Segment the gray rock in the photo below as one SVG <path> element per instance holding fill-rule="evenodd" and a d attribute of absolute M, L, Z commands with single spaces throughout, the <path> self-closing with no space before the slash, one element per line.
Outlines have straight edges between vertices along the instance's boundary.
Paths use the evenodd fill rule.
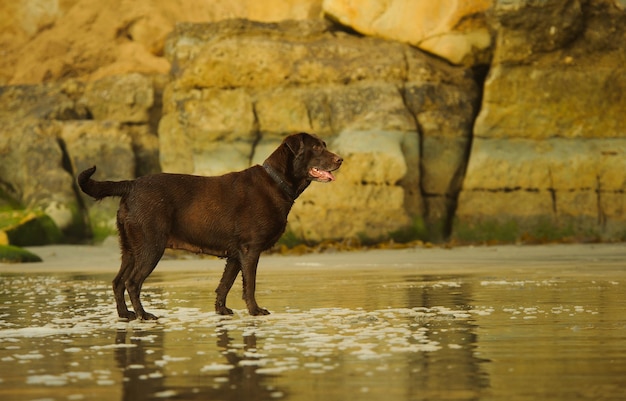
<path fill-rule="evenodd" d="M 623 194 L 626 188 L 624 111 L 626 107 L 626 68 L 623 61 L 626 57 L 626 14 L 610 1 L 596 0 L 585 2 L 563 0 L 550 2 L 517 1 L 497 3 L 494 15 L 499 30 L 494 62 L 486 82 L 482 106 L 474 128 L 474 137 L 465 180 L 458 202 L 455 236 L 462 239 L 497 239 L 505 231 L 507 241 L 577 239 L 581 240 L 622 239 L 626 236 L 623 226 L 626 221 Z"/>
<path fill-rule="evenodd" d="M 43 210 L 48 213 L 58 227 L 67 233 L 82 233 L 83 220 L 79 203 L 75 195 L 72 176 L 64 167 L 64 154 L 58 142 L 59 123 L 51 124 L 48 120 L 23 120 L 11 126 L 3 126 L 3 135 L 0 135 L 0 154 L 4 155 L 0 166 L 0 179 L 9 185 L 13 196 L 25 207 Z"/>
<path fill-rule="evenodd" d="M 149 111 L 154 101 L 154 93 L 152 81 L 147 77 L 138 73 L 125 74 L 127 75 L 105 77 L 96 81 L 87 83 L 82 97 L 79 103 L 89 110 L 94 120 L 109 120 L 127 123 L 147 123 L 149 119 Z"/>
<path fill-rule="evenodd" d="M 74 80 L 40 85 L 12 86 L 0 88 L 0 153 L 2 157 L 0 168 L 0 186 L 4 203 L 11 207 L 44 211 L 69 239 L 80 239 L 90 234 L 91 229 L 102 232 L 114 230 L 115 206 L 116 200 L 101 202 L 92 208 L 88 200 L 82 196 L 75 183 L 75 175 L 83 169 L 96 164 L 105 179 L 131 179 L 137 174 L 160 171 L 158 160 L 158 141 L 155 132 L 151 132 L 155 115 L 154 109 L 153 83 L 159 80 L 137 74 L 113 77 L 85 84 Z"/>

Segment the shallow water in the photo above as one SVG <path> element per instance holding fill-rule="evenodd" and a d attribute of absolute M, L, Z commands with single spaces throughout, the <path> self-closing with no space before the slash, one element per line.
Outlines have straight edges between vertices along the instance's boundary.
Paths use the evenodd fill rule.
<path fill-rule="evenodd" d="M 258 302 L 273 313 L 265 317 L 251 317 L 244 311 L 240 288 L 234 288 L 228 302 L 237 312 L 231 318 L 213 314 L 214 290 L 220 277 L 218 267 L 200 271 L 156 271 L 147 281 L 142 295 L 146 309 L 162 317 L 156 322 L 118 322 L 109 284 L 116 270 L 79 274 L 66 272 L 0 273 L 0 400 L 134 400 L 161 399 L 212 400 L 525 400 L 626 399 L 626 269 L 614 259 L 609 264 L 595 263 L 589 268 L 584 260 L 574 260 L 550 266 L 499 260 L 442 270 L 420 268 L 418 251 L 414 262 L 386 264 L 386 258 L 371 258 L 345 265 L 285 260 L 286 267 L 260 269 L 257 294 Z"/>

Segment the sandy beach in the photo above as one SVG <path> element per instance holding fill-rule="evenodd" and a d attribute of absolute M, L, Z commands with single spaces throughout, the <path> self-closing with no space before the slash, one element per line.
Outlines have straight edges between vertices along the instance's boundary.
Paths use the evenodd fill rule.
<path fill-rule="evenodd" d="M 381 267 L 385 266 L 417 268 L 426 272 L 445 271 L 449 272 L 462 271 L 490 270 L 499 266 L 517 266 L 521 268 L 541 268 L 556 267 L 573 268 L 578 265 L 584 265 L 588 271 L 593 267 L 621 268 L 626 266 L 626 244 L 620 243 L 611 244 L 570 244 L 534 245 L 468 246 L 448 248 L 430 248 L 420 247 L 397 250 L 371 250 L 314 254 L 308 254 L 300 256 L 282 255 L 262 255 L 258 268 L 287 269 L 307 267 L 323 268 L 346 267 Z M 58 245 L 26 248 L 42 257 L 43 263 L 11 264 L 0 264 L 0 271 L 5 272 L 77 272 L 94 271 L 115 273 L 118 269 L 120 257 L 117 245 L 114 240 L 110 240 L 101 245 L 96 246 L 76 245 Z M 178 259 L 164 258 L 157 267 L 157 271 L 196 271 L 224 267 L 224 261 L 219 259 L 201 258 L 191 255 Z"/>
<path fill-rule="evenodd" d="M 249 316 L 242 300 L 241 279 L 234 286 L 228 302 L 235 316 L 222 317 L 214 312 L 215 290 L 224 268 L 224 260 L 181 256 L 162 260 L 142 291 L 145 308 L 159 317 L 158 321 L 119 321 L 110 284 L 118 269 L 120 256 L 114 239 L 100 246 L 52 246 L 28 248 L 43 258 L 43 263 L 0 265 L 0 396 L 17 401 L 83 399 L 112 400 L 200 399 L 293 400 L 340 400 L 356 398 L 363 401 L 386 399 L 405 401 L 444 399 L 448 400 L 541 399 L 564 401 L 575 399 L 626 399 L 626 345 L 625 326 L 626 246 L 622 244 L 570 244 L 527 246 L 479 246 L 325 253 L 299 256 L 263 255 L 259 265 L 257 300 L 272 313 L 262 317 Z"/>

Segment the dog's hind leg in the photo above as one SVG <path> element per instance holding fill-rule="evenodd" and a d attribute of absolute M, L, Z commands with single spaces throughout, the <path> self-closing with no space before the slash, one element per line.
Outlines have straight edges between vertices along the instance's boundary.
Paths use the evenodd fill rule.
<path fill-rule="evenodd" d="M 136 254 L 134 269 L 131 271 L 126 279 L 125 284 L 127 290 L 137 318 L 144 320 L 154 320 L 159 319 L 154 315 L 145 311 L 140 300 L 140 295 L 143 284 L 145 280 L 152 272 L 158 263 L 163 254 L 165 248 L 164 241 L 162 246 L 154 245 L 150 252 L 144 251 L 140 256 Z"/>
<path fill-rule="evenodd" d="M 120 269 L 113 281 L 113 290 L 117 308 L 118 316 L 123 319 L 133 320 L 137 318 L 134 312 L 128 310 L 125 299 L 126 284 L 125 284 L 127 273 L 131 271 L 134 264 L 134 257 L 130 251 L 122 249 L 122 260 Z"/>
<path fill-rule="evenodd" d="M 167 227 L 160 227 L 149 225 L 144 221 L 140 224 L 130 221 L 126 221 L 124 227 L 127 243 L 133 258 L 132 263 L 125 268 L 122 278 L 137 318 L 145 320 L 157 320 L 156 316 L 145 311 L 140 300 L 140 295 L 143 284 L 145 280 L 152 272 L 163 255 L 166 245 L 166 237 L 163 233 L 167 231 Z"/>
<path fill-rule="evenodd" d="M 228 293 L 232 286 L 238 274 L 241 269 L 241 265 L 239 260 L 231 256 L 227 260 L 226 266 L 222 277 L 216 291 L 217 295 L 215 305 L 216 313 L 222 315 L 232 315 L 233 311 L 226 307 L 226 300 Z"/>
<path fill-rule="evenodd" d="M 118 273 L 112 283 L 113 289 L 118 315 L 122 319 L 135 320 L 137 315 L 133 312 L 128 310 L 125 299 L 125 295 L 126 287 L 125 282 L 128 275 L 133 269 L 134 263 L 135 263 L 132 249 L 129 245 L 127 234 L 123 222 L 127 212 L 126 204 L 122 203 L 118 212 L 118 217 L 117 224 L 119 236 L 121 252 L 121 265 Z"/>

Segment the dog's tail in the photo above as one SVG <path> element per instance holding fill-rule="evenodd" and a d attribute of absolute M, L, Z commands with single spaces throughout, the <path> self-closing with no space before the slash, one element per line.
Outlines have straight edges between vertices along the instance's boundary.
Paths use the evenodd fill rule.
<path fill-rule="evenodd" d="M 114 196 L 123 196 L 128 194 L 131 190 L 133 181 L 96 181 L 90 178 L 96 172 L 96 166 L 90 167 L 92 168 L 87 169 L 80 173 L 77 179 L 79 186 L 83 192 L 97 200 L 107 197 Z"/>

